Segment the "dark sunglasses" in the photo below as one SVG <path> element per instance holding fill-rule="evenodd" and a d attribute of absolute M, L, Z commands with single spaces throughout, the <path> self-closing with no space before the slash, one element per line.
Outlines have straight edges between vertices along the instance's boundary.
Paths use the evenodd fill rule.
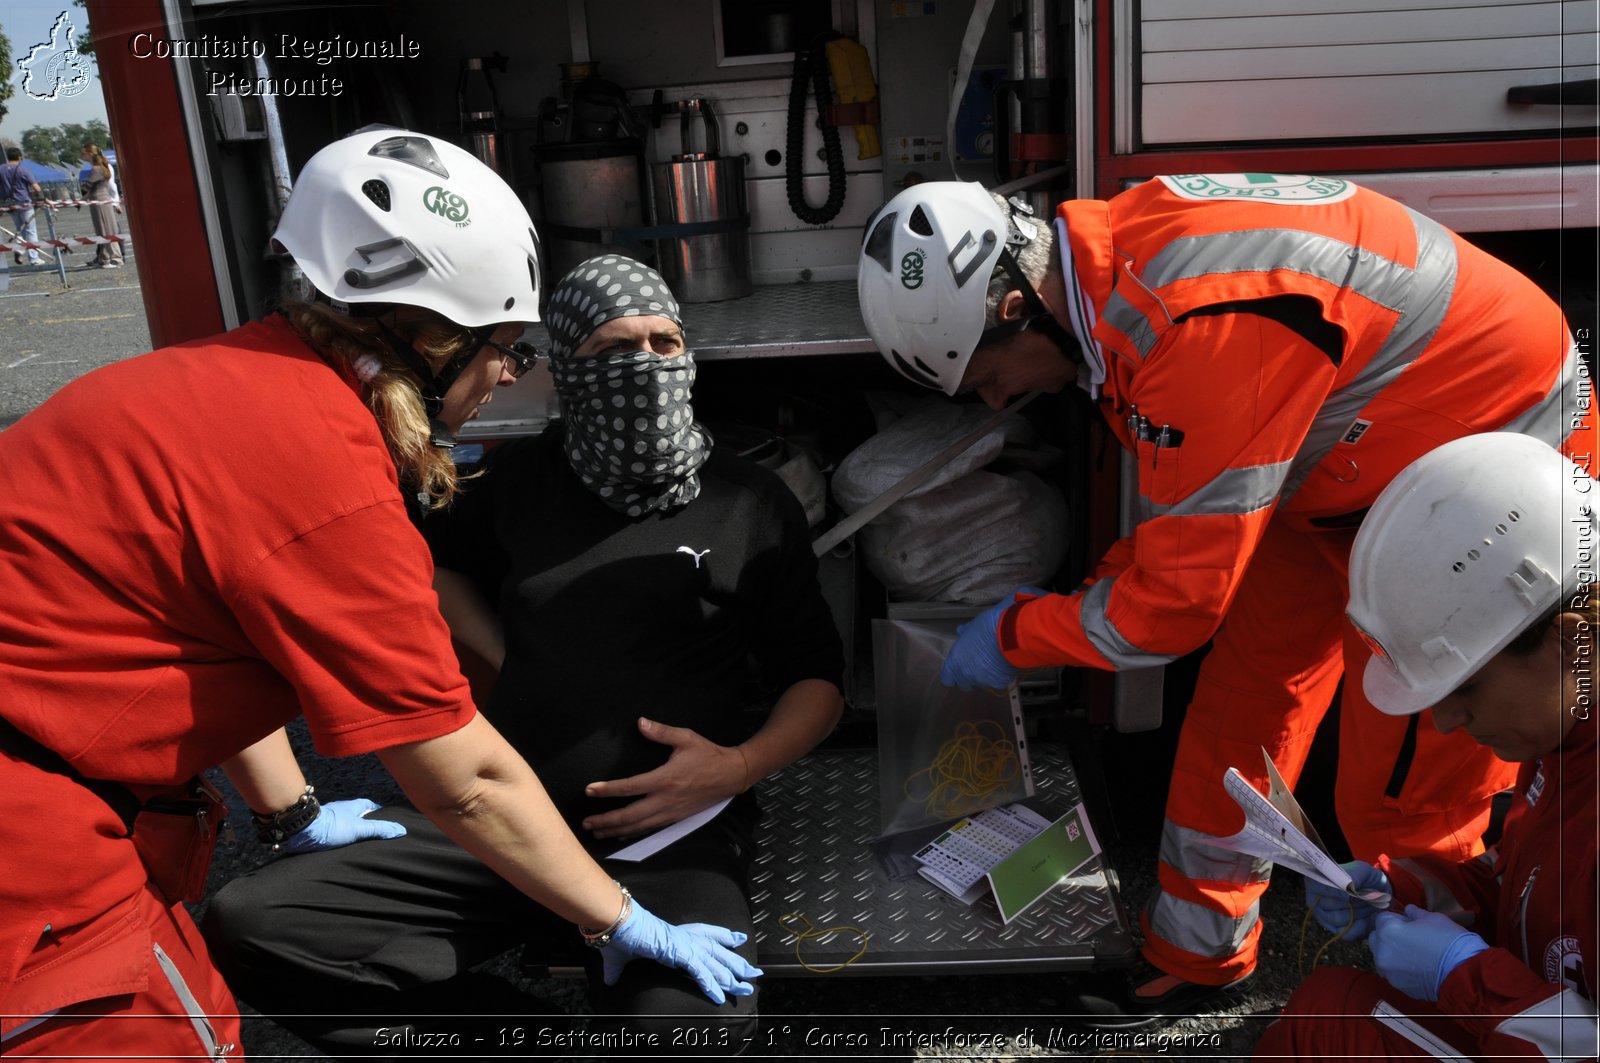
<path fill-rule="evenodd" d="M 541 355 L 534 345 L 525 341 L 518 341 L 509 346 L 500 344 L 488 338 L 487 333 L 474 336 L 482 346 L 490 347 L 508 359 L 507 365 L 513 378 L 520 378 L 534 366 Z"/>

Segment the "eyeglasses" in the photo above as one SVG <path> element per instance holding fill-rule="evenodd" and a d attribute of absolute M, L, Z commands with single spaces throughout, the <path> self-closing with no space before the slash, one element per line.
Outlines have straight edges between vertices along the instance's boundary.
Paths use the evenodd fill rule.
<path fill-rule="evenodd" d="M 502 345 L 484 336 L 478 337 L 482 345 L 492 348 L 503 356 L 503 367 L 510 372 L 514 379 L 520 378 L 535 365 L 541 354 L 534 345 L 525 341 L 518 341 L 510 346 Z"/>

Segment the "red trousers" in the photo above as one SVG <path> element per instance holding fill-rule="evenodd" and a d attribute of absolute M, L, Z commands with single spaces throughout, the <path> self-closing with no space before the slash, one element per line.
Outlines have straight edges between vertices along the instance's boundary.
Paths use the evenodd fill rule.
<path fill-rule="evenodd" d="M 1160 891 L 1144 913 L 1145 957 L 1164 970 L 1198 984 L 1225 984 L 1254 969 L 1259 932 L 1258 903 L 1268 883 L 1269 864 L 1211 846 L 1210 842 L 1239 832 L 1244 817 L 1221 783 L 1228 767 L 1236 767 L 1259 791 L 1267 788 L 1262 749 L 1270 754 L 1289 787 L 1296 783 L 1313 740 L 1342 676 L 1348 677 L 1342 691 L 1336 802 L 1340 825 L 1356 857 L 1371 861 L 1383 852 L 1395 857 L 1429 851 L 1464 860 L 1479 853 L 1491 795 L 1513 784 L 1516 767 L 1500 761 L 1462 732 L 1439 735 L 1428 712 L 1408 719 L 1380 714 L 1365 698 L 1360 681 L 1370 652 L 1345 618 L 1351 532 L 1297 528 L 1282 514 L 1270 524 L 1199 673 L 1197 688 L 1183 725 L 1169 794 L 1159 868 Z M 1414 748 L 1402 774 L 1396 771 L 1414 719 Z"/>
<path fill-rule="evenodd" d="M 1405 996 L 1376 974 L 1346 968 L 1326 967 L 1317 969 L 1292 995 L 1280 1019 L 1267 1028 L 1256 1047 L 1253 1058 L 1295 1060 L 1319 1059 L 1472 1058 L 1474 1039 L 1432 1004 Z"/>
<path fill-rule="evenodd" d="M 15 986 L 0 1006 L 0 1055 L 8 1059 L 53 1058 L 243 1058 L 237 1005 L 211 960 L 198 930 L 182 904 L 170 904 L 150 885 L 127 908 L 78 935 L 69 929 L 37 950 L 23 966 Z M 125 991 L 82 999 L 75 996 L 98 982 L 115 983 Z M 61 999 L 63 988 L 77 1001 L 64 1007 L 29 1008 L 29 999 Z M 132 983 L 143 984 L 143 989 L 125 990 Z"/>

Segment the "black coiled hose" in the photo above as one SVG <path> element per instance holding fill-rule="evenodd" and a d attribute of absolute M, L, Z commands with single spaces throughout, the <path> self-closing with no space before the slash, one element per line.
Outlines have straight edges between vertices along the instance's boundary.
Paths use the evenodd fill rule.
<path fill-rule="evenodd" d="M 818 225 L 831 221 L 842 209 L 846 193 L 846 177 L 838 129 L 826 121 L 826 111 L 832 100 L 825 46 L 827 37 L 819 35 L 810 48 L 797 50 L 789 100 L 785 168 L 787 200 L 793 213 L 804 223 Z M 822 120 L 821 127 L 829 189 L 825 205 L 816 209 L 806 201 L 803 183 L 805 128 L 806 81 L 808 73 L 814 90 L 818 115 Z"/>

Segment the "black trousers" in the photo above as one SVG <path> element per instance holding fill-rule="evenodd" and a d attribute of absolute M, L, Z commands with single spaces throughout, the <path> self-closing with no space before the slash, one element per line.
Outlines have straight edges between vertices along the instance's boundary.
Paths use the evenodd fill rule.
<path fill-rule="evenodd" d="M 426 1044 L 473 1057 L 472 1045 L 490 1059 L 518 1029 L 526 1050 L 551 1008 L 502 979 L 473 974 L 468 970 L 521 944 L 528 962 L 583 963 L 595 1017 L 584 1027 L 562 1022 L 547 1025 L 552 1032 L 584 1029 L 572 1055 L 607 1055 L 606 1044 L 637 1055 L 643 1037 L 651 1054 L 699 1056 L 742 1051 L 757 1033 L 756 997 L 732 998 L 719 1007 L 684 973 L 641 958 L 628 964 L 616 986 L 603 986 L 599 952 L 583 946 L 575 928 L 532 901 L 464 851 L 412 807 L 393 805 L 372 815 L 405 824 L 409 834 L 400 839 L 367 841 L 325 852 L 283 857 L 227 884 L 211 902 L 202 927 L 217 964 L 237 996 L 332 1057 L 387 1058 Z M 738 800 L 721 816 L 643 862 L 601 862 L 643 905 L 668 923 L 714 923 L 751 935 L 741 953 L 756 962 L 747 883 L 754 807 Z"/>

